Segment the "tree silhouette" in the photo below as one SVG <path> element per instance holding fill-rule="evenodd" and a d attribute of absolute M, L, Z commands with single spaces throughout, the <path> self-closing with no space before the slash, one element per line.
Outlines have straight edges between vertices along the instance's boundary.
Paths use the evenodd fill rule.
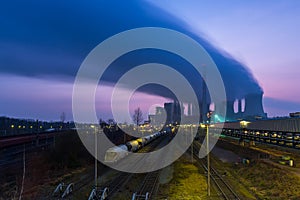
<path fill-rule="evenodd" d="M 138 126 L 143 120 L 143 114 L 139 106 L 138 108 L 134 110 L 133 119 L 134 123 Z"/>

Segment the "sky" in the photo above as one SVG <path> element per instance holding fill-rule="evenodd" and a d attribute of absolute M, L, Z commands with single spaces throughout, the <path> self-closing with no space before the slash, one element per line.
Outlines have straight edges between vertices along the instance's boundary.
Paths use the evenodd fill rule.
<path fill-rule="evenodd" d="M 153 25 L 154 21 L 157 26 L 166 24 L 161 19 L 171 22 L 170 28 L 178 26 L 187 31 L 200 36 L 219 49 L 246 66 L 252 74 L 248 77 L 257 81 L 264 92 L 264 108 L 269 116 L 284 116 L 291 112 L 300 111 L 300 78 L 300 58 L 298 54 L 300 50 L 300 14 L 300 2 L 296 0 L 239 1 L 235 0 L 223 1 L 219 0 L 207 1 L 182 1 L 178 0 L 134 1 L 127 3 L 120 1 L 103 2 L 95 1 L 90 2 L 48 1 L 42 2 L 31 0 L 26 2 L 14 1 L 2 2 L 0 8 L 0 24 L 2 28 L 0 35 L 0 116 L 49 120 L 59 120 L 60 113 L 65 112 L 68 120 L 72 120 L 72 92 L 74 78 L 80 65 L 89 52 L 98 44 L 109 36 L 131 28 Z M 133 98 L 132 105 L 142 105 L 145 115 L 153 104 L 160 105 L 168 99 L 138 92 Z M 97 91 L 97 107 L 100 111 L 99 118 L 110 118 L 108 99 L 111 89 L 108 85 Z M 141 15 L 144 20 L 137 20 Z M 161 8 L 158 13 L 156 7 Z M 136 17 L 136 21 L 129 20 Z"/>
<path fill-rule="evenodd" d="M 300 2 L 296 0 L 269 0 L 261 1 L 257 0 L 249 1 L 242 1 L 234 0 L 224 1 L 220 0 L 206 1 L 190 1 L 188 4 L 186 1 L 174 0 L 170 5 L 170 1 L 165 0 L 155 1 L 158 6 L 179 17 L 189 24 L 191 28 L 200 33 L 204 33 L 211 42 L 217 46 L 230 53 L 236 59 L 247 65 L 257 80 L 264 91 L 264 107 L 269 116 L 283 116 L 295 111 L 300 110 L 300 88 L 298 87 L 300 83 L 300 59 L 299 55 L 300 49 L 300 42 L 299 38 L 300 32 Z"/>

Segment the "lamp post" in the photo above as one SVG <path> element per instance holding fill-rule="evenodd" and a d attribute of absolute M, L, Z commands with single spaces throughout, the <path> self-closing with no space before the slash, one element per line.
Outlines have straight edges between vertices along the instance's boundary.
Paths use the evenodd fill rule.
<path fill-rule="evenodd" d="M 192 123 L 190 126 L 191 140 L 191 144 L 192 142 L 191 147 L 191 161 L 193 164 L 193 136 L 192 127 Z"/>
<path fill-rule="evenodd" d="M 208 175 L 207 184 L 207 193 L 209 197 L 210 195 L 210 157 L 209 142 L 209 125 L 207 122 L 206 127 L 206 141 L 207 157 L 207 177 Z"/>
<path fill-rule="evenodd" d="M 95 183 L 94 182 L 95 186 L 95 189 L 97 189 L 97 136 L 96 127 L 95 125 L 91 125 L 91 129 L 92 128 L 94 129 L 94 133 L 95 145 L 94 143 L 95 147 L 95 179 L 94 177 L 95 181 L 94 179 Z"/>
<path fill-rule="evenodd" d="M 210 170 L 210 156 L 209 139 L 209 128 L 211 120 L 211 118 L 213 114 L 212 110 L 211 112 L 210 110 L 207 114 L 206 132 L 206 141 L 207 157 L 207 163 L 208 173 L 207 188 L 207 192 L 209 197 L 210 195 L 210 173 L 211 175 Z"/>
<path fill-rule="evenodd" d="M 210 196 L 210 173 L 211 175 L 210 170 L 210 159 L 209 144 L 209 123 L 207 123 L 199 125 L 205 130 L 206 139 L 206 143 L 207 159 L 207 195 Z"/>

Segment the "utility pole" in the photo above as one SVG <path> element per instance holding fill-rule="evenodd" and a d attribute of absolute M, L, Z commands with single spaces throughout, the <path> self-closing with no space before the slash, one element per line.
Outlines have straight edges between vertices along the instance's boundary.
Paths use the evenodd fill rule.
<path fill-rule="evenodd" d="M 202 121 L 204 123 L 206 123 L 206 119 L 205 115 L 207 111 L 206 109 L 207 105 L 206 86 L 206 67 L 204 63 L 203 68 L 203 72 L 202 87 L 202 108 L 201 106 L 202 111 L 201 109 Z"/>
<path fill-rule="evenodd" d="M 95 147 L 95 175 L 94 179 L 95 189 L 97 189 L 97 138 L 96 127 L 93 125 L 91 125 L 91 129 L 92 127 L 94 131 L 94 135 L 95 145 L 94 143 Z"/>
<path fill-rule="evenodd" d="M 190 128 L 191 134 L 191 143 L 192 141 L 191 148 L 191 161 L 193 164 L 193 138 L 194 140 L 193 135 L 192 124 Z"/>
<path fill-rule="evenodd" d="M 206 82 L 206 66 L 204 63 L 203 68 L 203 72 L 202 91 L 202 112 L 201 110 L 202 116 L 202 120 L 205 125 L 206 129 L 206 141 L 207 159 L 207 195 L 210 196 L 210 173 L 210 158 L 209 139 L 209 130 L 210 120 L 212 113 L 210 110 L 207 114 L 207 99 L 205 80 Z M 206 112 L 206 117 L 205 115 Z"/>
<path fill-rule="evenodd" d="M 95 186 L 97 189 L 97 137 L 96 128 L 95 131 Z"/>
<path fill-rule="evenodd" d="M 210 157 L 209 142 L 209 125 L 207 122 L 206 127 L 206 141 L 207 157 L 207 195 L 210 196 L 210 173 L 211 175 L 210 170 Z"/>

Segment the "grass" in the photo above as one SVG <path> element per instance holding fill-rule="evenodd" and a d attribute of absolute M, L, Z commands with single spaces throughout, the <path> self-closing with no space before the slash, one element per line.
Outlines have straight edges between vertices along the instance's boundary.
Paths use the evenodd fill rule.
<path fill-rule="evenodd" d="M 174 171 L 172 180 L 168 183 L 160 186 L 161 193 L 166 194 L 168 200 L 207 200 L 207 193 L 206 189 L 207 185 L 206 182 L 206 178 L 203 174 L 199 173 L 199 169 L 193 164 L 188 162 L 184 157 L 179 160 L 173 164 Z M 158 198 L 159 199 L 166 199 L 164 198 Z"/>
<path fill-rule="evenodd" d="M 239 179 L 241 177 L 232 169 L 236 167 L 234 164 L 230 163 L 224 163 L 217 158 L 213 155 L 211 155 L 211 162 L 215 169 L 221 174 L 227 173 L 226 174 L 226 180 L 241 199 L 245 199 L 250 200 L 256 199 L 252 193 L 251 193 L 245 185 L 241 183 Z"/>
<path fill-rule="evenodd" d="M 296 177 L 282 170 L 268 164 L 262 162 L 258 162 L 254 164 L 249 166 L 240 166 L 235 169 L 237 173 L 240 177 L 240 180 L 252 190 L 259 198 L 264 199 L 276 200 L 287 199 L 295 199 L 295 200 L 300 198 L 300 189 L 299 191 L 300 180 Z"/>
<path fill-rule="evenodd" d="M 230 170 L 234 176 L 238 178 L 240 182 L 248 188 L 249 188 L 251 192 L 255 194 L 258 198 L 263 199 L 281 200 L 282 199 L 300 199 L 300 189 L 299 191 L 300 179 L 296 175 L 290 172 L 295 168 L 293 168 L 289 171 L 279 168 L 271 164 L 255 159 L 251 159 L 252 161 L 250 165 L 236 165 Z M 247 155 L 251 158 L 250 154 L 252 154 L 252 158 L 258 157 L 255 155 L 261 152 L 269 154 L 273 160 L 278 158 L 284 155 L 294 157 L 296 164 L 299 159 L 299 151 L 291 150 L 284 148 L 277 147 L 258 144 L 257 146 L 249 148 L 241 147 L 240 146 L 228 143 L 223 143 L 222 145 L 225 149 L 229 149 L 233 151 L 241 156 Z"/>

